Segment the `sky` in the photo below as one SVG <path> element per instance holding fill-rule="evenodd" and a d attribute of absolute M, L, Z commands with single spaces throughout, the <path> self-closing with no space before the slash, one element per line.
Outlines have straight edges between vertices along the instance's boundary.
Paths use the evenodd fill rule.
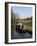
<path fill-rule="evenodd" d="M 29 17 L 33 16 L 32 15 L 32 7 L 24 7 L 12 6 L 11 8 L 13 9 L 14 13 L 19 14 L 19 18 L 23 19 Z"/>

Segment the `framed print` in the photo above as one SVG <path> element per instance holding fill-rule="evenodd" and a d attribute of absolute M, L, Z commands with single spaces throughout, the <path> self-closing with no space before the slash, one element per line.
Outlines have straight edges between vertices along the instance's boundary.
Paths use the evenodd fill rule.
<path fill-rule="evenodd" d="M 36 4 L 34 3 L 27 3 L 15 2 L 5 2 L 5 43 L 8 44 L 23 43 L 32 43 L 36 42 Z"/>

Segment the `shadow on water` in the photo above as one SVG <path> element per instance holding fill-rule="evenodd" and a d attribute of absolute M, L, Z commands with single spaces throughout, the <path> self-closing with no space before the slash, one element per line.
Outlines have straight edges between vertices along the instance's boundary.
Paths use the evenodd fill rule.
<path fill-rule="evenodd" d="M 19 33 L 14 31 L 13 33 L 12 31 L 11 38 L 12 39 L 22 39 L 27 38 L 25 39 L 29 38 L 32 38 L 32 34 L 28 33 L 29 32 L 23 33 Z"/>
<path fill-rule="evenodd" d="M 21 31 L 20 30 L 16 31 L 16 29 L 14 32 L 13 27 L 11 27 L 11 39 L 25 39 L 32 38 L 32 33 L 27 31 L 22 33 L 22 29 L 21 32 L 21 33 L 17 31 Z"/>

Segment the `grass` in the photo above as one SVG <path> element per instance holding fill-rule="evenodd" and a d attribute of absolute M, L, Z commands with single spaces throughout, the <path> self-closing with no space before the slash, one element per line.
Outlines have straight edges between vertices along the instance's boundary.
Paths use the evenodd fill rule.
<path fill-rule="evenodd" d="M 21 24 L 26 25 L 26 29 L 30 32 L 32 32 L 32 19 L 27 19 L 29 20 L 23 19 L 16 19 L 14 16 L 11 22 L 12 23 L 16 25 L 20 23 L 23 23 Z M 15 25 L 14 27 L 16 28 Z"/>
<path fill-rule="evenodd" d="M 17 24 L 22 23 L 24 25 L 26 25 L 26 29 L 30 32 L 32 32 L 32 20 L 23 20 L 19 19 L 21 20 L 17 21 L 16 20 Z"/>

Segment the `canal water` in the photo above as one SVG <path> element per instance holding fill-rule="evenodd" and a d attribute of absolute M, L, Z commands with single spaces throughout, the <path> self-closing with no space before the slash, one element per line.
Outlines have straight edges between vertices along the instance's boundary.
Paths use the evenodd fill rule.
<path fill-rule="evenodd" d="M 12 26 L 11 27 L 11 39 L 25 39 L 32 38 L 32 34 L 28 32 L 24 33 L 20 33 L 15 30 L 15 25 L 14 25 Z M 14 26 L 14 27 L 13 28 L 13 26 Z"/>
<path fill-rule="evenodd" d="M 32 38 L 32 34 L 28 33 L 29 32 L 23 33 L 19 33 L 14 31 L 14 32 L 11 33 L 11 39 L 23 39 Z"/>

